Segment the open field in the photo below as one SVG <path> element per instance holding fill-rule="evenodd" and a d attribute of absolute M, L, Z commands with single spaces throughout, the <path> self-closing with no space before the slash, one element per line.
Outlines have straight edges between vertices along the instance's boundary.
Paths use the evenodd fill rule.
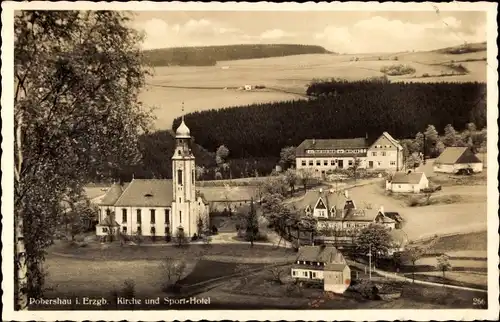
<path fill-rule="evenodd" d="M 407 235 L 409 240 L 415 240 L 436 235 L 485 230 L 487 219 L 486 190 L 485 186 L 480 186 L 470 187 L 468 189 L 477 190 L 479 194 L 483 193 L 483 200 L 475 199 L 470 202 L 463 202 L 451 204 L 431 205 L 423 207 L 408 207 L 404 201 L 395 199 L 386 195 L 382 188 L 378 185 L 368 185 L 357 187 L 350 190 L 350 194 L 353 199 L 362 205 L 363 203 L 370 204 L 373 209 L 377 209 L 382 205 L 386 211 L 399 212 L 405 221 L 403 228 Z M 473 198 L 480 198 L 476 196 Z"/>
<path fill-rule="evenodd" d="M 488 285 L 488 278 L 486 273 L 478 272 L 455 272 L 451 271 L 446 273 L 445 277 L 450 283 L 457 282 L 464 286 L 484 288 Z M 442 272 L 437 271 L 435 272 L 430 272 L 420 273 L 416 275 L 416 279 L 425 279 L 425 276 L 431 276 L 434 278 L 441 279 L 441 280 L 436 280 L 426 279 L 430 281 L 442 282 L 442 277 Z"/>
<path fill-rule="evenodd" d="M 329 54 L 314 54 L 244 60 L 226 61 L 218 62 L 216 66 L 200 67 L 155 67 L 153 76 L 147 80 L 147 87 L 140 97 L 146 106 L 155 106 L 158 119 L 154 126 L 159 129 L 170 129 L 173 119 L 182 114 L 182 102 L 184 102 L 186 113 L 204 110 L 286 100 L 303 99 L 307 86 L 313 79 L 338 78 L 350 80 L 357 80 L 381 76 L 380 67 L 406 63 L 417 71 L 410 75 L 388 77 L 393 81 L 418 82 L 444 82 L 486 81 L 486 63 L 480 59 L 486 58 L 484 51 L 457 55 L 444 54 L 437 52 L 421 52 L 386 54 L 339 55 Z M 435 76 L 442 74 L 452 73 L 453 69 L 447 66 L 453 61 L 461 64 L 469 70 L 469 74 L 440 77 Z M 247 91 L 235 89 L 247 85 L 263 85 L 267 89 Z M 428 73 L 430 77 L 420 77 Z M 393 59 L 397 56 L 398 60 Z"/>

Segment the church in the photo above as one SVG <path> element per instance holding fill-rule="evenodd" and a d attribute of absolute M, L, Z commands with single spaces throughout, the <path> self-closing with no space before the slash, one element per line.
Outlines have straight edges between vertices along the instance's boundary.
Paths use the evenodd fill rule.
<path fill-rule="evenodd" d="M 192 152 L 190 131 L 183 119 L 176 131 L 176 145 L 172 159 L 172 179 L 134 179 L 130 182 L 125 184 L 115 184 L 109 188 L 99 204 L 98 224 L 95 231 L 98 236 L 121 233 L 125 235 L 161 236 L 172 236 L 174 239 L 179 231 L 183 232 L 187 238 L 199 234 L 208 228 L 209 208 L 208 202 L 196 190 L 195 158 Z"/>

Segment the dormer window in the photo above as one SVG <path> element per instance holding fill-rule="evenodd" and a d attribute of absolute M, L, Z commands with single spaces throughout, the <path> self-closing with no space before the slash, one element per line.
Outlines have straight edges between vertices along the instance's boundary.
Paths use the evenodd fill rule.
<path fill-rule="evenodd" d="M 144 196 L 148 198 L 153 197 L 153 195 L 149 193 L 145 194 Z"/>

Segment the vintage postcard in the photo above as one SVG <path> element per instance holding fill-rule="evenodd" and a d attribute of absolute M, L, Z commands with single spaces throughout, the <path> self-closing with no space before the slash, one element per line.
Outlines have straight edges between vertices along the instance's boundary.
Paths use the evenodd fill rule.
<path fill-rule="evenodd" d="M 4 320 L 128 320 L 132 321 L 183 320 L 498 320 L 499 305 L 498 170 L 497 3 L 420 3 L 287 3 L 19 2 L 2 2 L 2 280 Z"/>

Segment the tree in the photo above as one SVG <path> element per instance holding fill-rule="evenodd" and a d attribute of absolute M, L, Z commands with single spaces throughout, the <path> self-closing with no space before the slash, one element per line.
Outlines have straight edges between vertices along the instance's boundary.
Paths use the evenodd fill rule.
<path fill-rule="evenodd" d="M 405 164 L 407 169 L 415 169 L 415 166 L 419 164 L 420 164 L 421 160 L 417 153 L 412 153 L 406 160 L 406 164 Z"/>
<path fill-rule="evenodd" d="M 355 182 L 356 182 L 359 166 L 360 168 L 361 160 L 357 157 L 355 156 L 353 159 L 353 166 L 352 164 L 351 169 L 353 173 L 353 177 Z"/>
<path fill-rule="evenodd" d="M 430 155 L 434 156 L 436 153 L 436 146 L 439 135 L 436 129 L 433 125 L 428 125 L 425 132 L 424 131 L 425 139 L 425 143 L 426 151 L 423 151 L 424 155 Z"/>
<path fill-rule="evenodd" d="M 285 173 L 285 177 L 284 177 L 286 182 L 290 187 L 290 194 L 292 197 L 295 191 L 295 187 L 298 181 L 299 177 L 296 170 L 294 169 L 287 169 L 287 170 Z"/>
<path fill-rule="evenodd" d="M 187 239 L 185 234 L 184 229 L 180 228 L 178 228 L 176 232 L 176 239 L 178 247 L 184 246 L 187 242 Z"/>
<path fill-rule="evenodd" d="M 205 167 L 197 165 L 195 170 L 196 174 L 196 179 L 199 180 L 202 178 L 206 171 Z"/>
<path fill-rule="evenodd" d="M 313 178 L 313 174 L 312 170 L 308 169 L 301 169 L 298 173 L 298 177 L 300 182 L 303 186 L 304 190 L 304 192 L 307 192 L 307 185 L 311 182 Z"/>
<path fill-rule="evenodd" d="M 380 255 L 386 253 L 390 247 L 392 241 L 388 231 L 384 226 L 377 224 L 371 224 L 367 227 L 363 228 L 357 238 L 356 250 L 359 254 L 366 255 L 371 251 L 375 263 Z"/>
<path fill-rule="evenodd" d="M 226 162 L 226 160 L 229 155 L 229 149 L 224 145 L 220 145 L 216 152 L 216 162 L 218 166 L 222 166 L 222 164 Z"/>
<path fill-rule="evenodd" d="M 245 217 L 246 229 L 246 238 L 249 239 L 252 248 L 259 231 L 258 218 L 253 199 L 252 197 L 250 204 L 250 209 L 248 213 L 247 213 Z"/>
<path fill-rule="evenodd" d="M 183 256 L 179 256 L 180 259 L 168 258 L 165 259 L 162 264 L 162 268 L 166 279 L 163 285 L 163 290 L 169 290 L 176 287 L 185 272 L 187 265 L 186 261 L 185 261 Z"/>
<path fill-rule="evenodd" d="M 415 137 L 414 143 L 414 147 L 419 153 L 423 152 L 424 142 L 424 134 L 420 132 L 418 132 Z"/>
<path fill-rule="evenodd" d="M 413 247 L 405 250 L 401 255 L 401 262 L 410 262 L 412 265 L 412 282 L 414 283 L 415 279 L 415 275 L 416 261 L 417 261 L 423 256 L 424 252 L 423 248 L 417 247 Z"/>
<path fill-rule="evenodd" d="M 282 280 L 282 275 L 284 275 L 286 271 L 285 268 L 285 267 L 274 264 L 275 265 L 270 268 L 269 267 L 269 272 L 272 274 L 273 282 L 275 282 L 281 285 L 284 284 Z"/>
<path fill-rule="evenodd" d="M 444 129 L 444 137 L 442 141 L 446 147 L 451 147 L 456 146 L 458 138 L 457 139 L 457 134 L 452 124 L 447 124 Z"/>
<path fill-rule="evenodd" d="M 452 268 L 452 266 L 449 261 L 449 257 L 445 254 L 442 255 L 438 257 L 437 258 L 437 263 L 436 268 L 441 271 L 442 271 L 443 277 L 443 286 L 445 283 L 445 272 L 451 270 Z"/>
<path fill-rule="evenodd" d="M 280 162 L 283 166 L 284 170 L 285 170 L 291 167 L 295 164 L 295 155 L 296 147 L 292 146 L 283 147 L 280 153 Z"/>
<path fill-rule="evenodd" d="M 14 186 L 15 248 L 15 295 L 16 309 L 26 309 L 28 296 L 36 299 L 42 296 L 44 279 L 41 273 L 46 248 L 52 241 L 57 220 L 60 215 L 59 205 L 68 187 L 72 185 L 82 186 L 88 179 L 117 176 L 126 166 L 135 164 L 139 159 L 137 141 L 139 134 L 147 130 L 152 116 L 138 101 L 138 95 L 145 82 L 147 71 L 143 66 L 142 55 L 139 47 L 140 35 L 127 24 L 130 20 L 126 13 L 118 11 L 21 11 L 15 15 L 14 74 L 14 124 L 15 182 Z"/>
<path fill-rule="evenodd" d="M 310 215 L 306 215 L 301 217 L 298 223 L 299 229 L 299 230 L 304 231 L 306 231 L 310 233 L 310 238 L 311 244 L 314 244 L 314 237 L 317 232 L 317 220 L 314 216 Z M 300 238 L 300 234 L 298 234 L 298 238 Z"/>

